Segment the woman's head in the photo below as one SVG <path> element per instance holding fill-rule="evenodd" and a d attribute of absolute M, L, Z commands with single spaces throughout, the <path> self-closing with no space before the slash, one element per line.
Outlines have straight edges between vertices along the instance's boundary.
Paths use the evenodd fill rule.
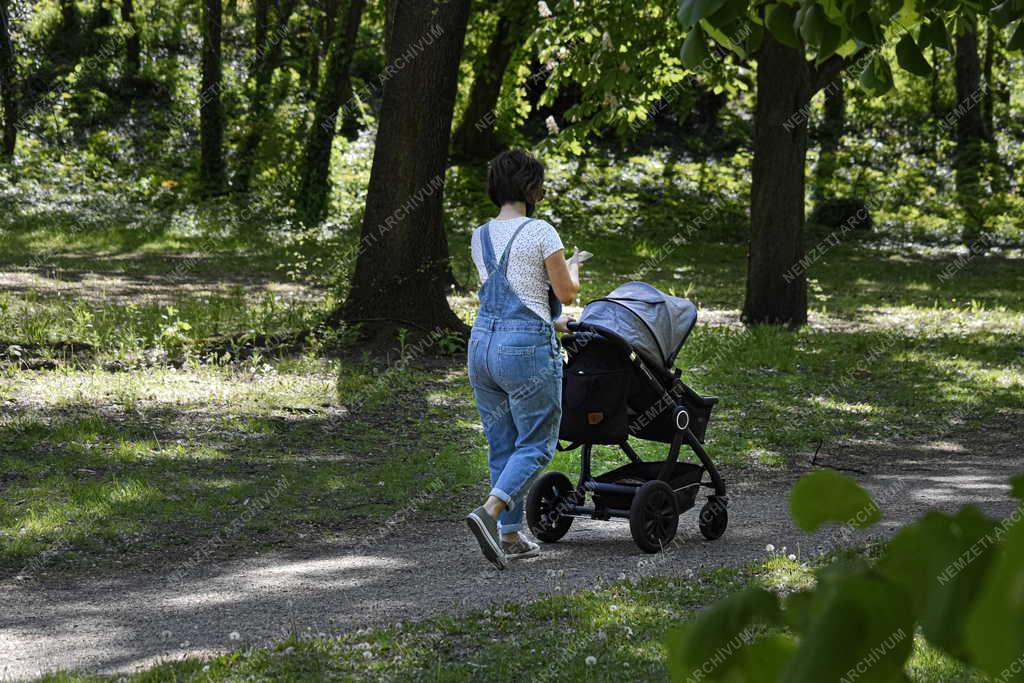
<path fill-rule="evenodd" d="M 500 153 L 490 162 L 488 174 L 488 192 L 491 199 L 498 207 L 511 203 L 524 202 L 529 210 L 544 197 L 544 167 L 532 154 L 520 148 L 514 148 Z"/>

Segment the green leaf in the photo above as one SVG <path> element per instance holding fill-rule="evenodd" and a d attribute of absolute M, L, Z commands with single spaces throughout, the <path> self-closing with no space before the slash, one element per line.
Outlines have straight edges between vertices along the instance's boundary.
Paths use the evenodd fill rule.
<path fill-rule="evenodd" d="M 997 555 L 998 544 L 993 534 L 996 524 L 974 507 L 966 507 L 954 516 L 932 511 L 917 522 L 901 530 L 892 541 L 878 565 L 879 572 L 904 589 L 910 597 L 925 637 L 933 644 L 962 659 L 968 654 L 963 646 L 964 615 L 969 613 L 983 586 L 986 573 Z"/>
<path fill-rule="evenodd" d="M 864 90 L 871 96 L 881 96 L 893 88 L 893 78 L 891 70 L 886 60 L 878 54 L 874 54 L 860 73 L 859 80 Z"/>
<path fill-rule="evenodd" d="M 898 41 L 896 48 L 897 61 L 904 70 L 919 76 L 929 76 L 932 72 L 931 66 L 926 60 L 910 33 L 905 33 L 902 38 Z"/>
<path fill-rule="evenodd" d="M 973 663 L 1004 682 L 1024 680 L 1024 668 L 1020 659 L 1024 654 L 1024 523 L 1020 522 L 1024 514 L 1024 509 L 1018 509 L 1011 518 L 996 528 L 1003 538 L 1003 549 L 993 566 L 973 610 L 967 616 L 965 639 Z"/>
<path fill-rule="evenodd" d="M 890 683 L 901 680 L 904 664 L 912 649 L 914 637 L 914 623 L 908 596 L 900 588 L 869 568 L 865 562 L 836 564 L 819 573 L 818 584 L 806 608 L 807 616 L 799 633 L 799 645 L 778 680 L 788 683 L 819 683 L 823 681 L 855 680 L 859 683 Z"/>
<path fill-rule="evenodd" d="M 850 27 L 851 31 L 855 38 L 866 44 L 873 45 L 880 45 L 883 41 L 883 35 L 880 27 L 878 23 L 870 12 L 863 12 L 851 18 Z"/>
<path fill-rule="evenodd" d="M 791 515 L 800 528 L 808 532 L 814 531 L 824 523 L 833 522 L 848 524 L 858 528 L 865 528 L 877 522 L 881 516 L 879 508 L 868 492 L 861 487 L 855 480 L 834 470 L 823 470 L 804 475 L 794 486 L 789 499 Z"/>
<path fill-rule="evenodd" d="M 1019 500 L 1024 501 L 1024 475 L 1019 475 L 1011 478 L 1011 483 L 1012 495 Z"/>
<path fill-rule="evenodd" d="M 840 27 L 830 22 L 827 22 L 821 44 L 818 46 L 817 55 L 817 61 L 819 64 L 836 52 L 837 49 L 843 41 L 843 32 Z"/>
<path fill-rule="evenodd" d="M 694 26 L 702 19 L 710 15 L 719 10 L 726 0 L 681 0 L 677 17 L 684 28 L 689 28 Z"/>
<path fill-rule="evenodd" d="M 767 627 L 780 624 L 782 617 L 777 597 L 772 593 L 755 586 L 731 595 L 701 612 L 693 622 L 670 632 L 666 638 L 668 653 L 668 666 L 674 681 L 692 680 L 694 676 L 709 681 L 740 678 L 755 681 L 770 681 L 775 679 L 775 675 L 767 676 L 768 670 L 757 670 L 767 665 L 771 673 L 776 673 L 787 659 L 792 646 L 777 638 L 770 639 L 768 644 L 757 647 Z"/>
<path fill-rule="evenodd" d="M 919 36 L 919 41 L 921 46 L 930 45 L 948 52 L 952 55 L 953 47 L 946 26 L 943 20 L 939 18 L 934 18 L 922 26 Z"/>
<path fill-rule="evenodd" d="M 747 55 L 746 49 L 742 44 L 738 44 L 731 39 L 729 35 L 740 35 L 741 22 L 737 21 L 727 26 L 724 30 L 711 24 L 708 20 L 702 20 L 701 25 L 705 32 L 705 34 L 714 40 L 720 45 L 745 59 Z"/>
<path fill-rule="evenodd" d="M 685 39 L 681 49 L 681 61 L 686 68 L 693 70 L 697 70 L 706 66 L 706 60 L 710 60 L 710 54 L 706 45 L 705 35 L 703 29 L 700 25 L 696 25 L 690 30 Z"/>
<path fill-rule="evenodd" d="M 1007 26 L 1015 20 L 1021 18 L 1024 13 L 1024 1 L 1020 0 L 1006 0 L 992 8 L 989 17 L 997 27 L 1003 28 Z"/>
<path fill-rule="evenodd" d="M 773 4 L 766 7 L 765 21 L 767 28 L 778 41 L 786 46 L 799 49 L 802 45 L 794 27 L 796 12 L 792 6 L 781 4 Z"/>
<path fill-rule="evenodd" d="M 1006 47 L 1010 51 L 1018 51 L 1024 49 L 1024 19 L 1018 22 L 1017 26 L 1008 42 Z"/>
<path fill-rule="evenodd" d="M 820 5 L 812 4 L 802 13 L 802 17 L 798 12 L 799 28 L 799 34 L 807 44 L 816 47 L 821 45 L 825 37 L 825 33 L 827 29 L 828 21 L 823 8 Z"/>

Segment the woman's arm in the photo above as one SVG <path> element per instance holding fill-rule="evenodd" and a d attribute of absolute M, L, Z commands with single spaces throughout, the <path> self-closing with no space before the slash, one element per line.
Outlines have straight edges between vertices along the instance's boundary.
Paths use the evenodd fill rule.
<path fill-rule="evenodd" d="M 545 265 L 551 286 L 555 294 L 563 304 L 571 304 L 580 288 L 579 281 L 578 263 L 574 260 L 570 263 L 564 258 L 564 249 L 560 249 L 548 256 L 545 260 Z"/>

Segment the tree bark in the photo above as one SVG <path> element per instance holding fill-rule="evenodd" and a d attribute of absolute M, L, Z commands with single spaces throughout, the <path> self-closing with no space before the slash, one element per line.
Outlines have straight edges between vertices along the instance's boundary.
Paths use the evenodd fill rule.
<path fill-rule="evenodd" d="M 200 186 L 204 193 L 215 194 L 223 191 L 225 184 L 225 170 L 223 152 L 223 140 L 225 124 L 221 95 L 222 81 L 222 5 L 221 0 L 203 0 L 200 111 Z"/>
<path fill-rule="evenodd" d="M 345 21 L 337 23 L 335 35 L 329 54 L 326 74 L 321 84 L 312 123 L 307 133 L 300 170 L 301 174 L 296 201 L 300 218 L 306 224 L 320 223 L 327 215 L 329 194 L 329 172 L 332 147 L 339 110 L 351 97 L 351 82 L 349 69 L 366 0 L 350 0 Z"/>
<path fill-rule="evenodd" d="M 799 325 L 807 321 L 806 275 L 801 264 L 804 254 L 802 239 L 805 193 L 805 165 L 807 146 L 806 114 L 802 116 L 814 90 L 810 69 L 801 51 L 781 44 L 766 31 L 757 59 L 757 97 L 754 128 L 751 198 L 751 238 L 748 259 L 746 294 L 742 317 L 747 324 L 776 323 Z"/>
<path fill-rule="evenodd" d="M 983 63 L 983 89 L 982 112 L 985 140 L 989 142 L 994 142 L 994 93 L 996 88 L 993 72 L 996 43 L 998 39 L 998 33 L 993 27 L 990 20 L 986 27 L 985 49 Z"/>
<path fill-rule="evenodd" d="M 285 32 L 298 0 L 284 0 L 278 3 L 279 11 L 274 32 L 270 35 L 264 15 L 262 30 L 257 29 L 257 36 L 262 39 L 256 45 L 256 53 L 253 66 L 253 81 L 247 125 L 247 132 L 239 145 L 237 174 L 234 180 L 235 188 L 240 191 L 248 191 L 255 164 L 256 153 L 263 138 L 268 116 L 273 108 L 268 100 L 270 86 L 273 76 L 280 64 Z"/>
<path fill-rule="evenodd" d="M 321 62 L 322 58 L 329 53 L 340 8 L 340 0 L 322 0 L 320 12 L 316 26 L 316 40 L 310 41 L 305 74 L 303 78 L 305 96 L 311 99 L 315 97 L 320 82 Z"/>
<path fill-rule="evenodd" d="M 824 112 L 823 120 L 818 132 L 820 144 L 820 153 L 815 175 L 814 195 L 816 199 L 824 199 L 829 193 L 827 189 L 833 181 L 837 162 L 836 158 L 845 126 L 845 109 L 846 105 L 843 76 L 839 74 L 824 90 Z"/>
<path fill-rule="evenodd" d="M 454 134 L 452 146 L 455 155 L 465 160 L 488 160 L 497 147 L 495 132 L 495 110 L 505 72 L 516 47 L 512 32 L 513 18 L 503 14 L 498 20 L 496 29 L 483 60 L 477 66 L 477 73 L 470 91 L 468 104 L 461 121 Z"/>
<path fill-rule="evenodd" d="M 15 56 L 10 23 L 9 0 L 0 0 L 0 101 L 3 111 L 3 118 L 2 135 L 0 135 L 0 158 L 7 160 L 13 158 L 16 142 L 18 111 Z"/>
<path fill-rule="evenodd" d="M 983 163 L 985 131 L 981 102 L 981 66 L 978 53 L 977 30 L 971 30 L 956 37 L 956 108 L 954 112 L 956 119 L 956 147 L 954 153 L 954 162 L 957 193 L 965 221 L 964 240 L 969 241 L 980 232 L 983 219 L 981 208 L 981 168 Z"/>
<path fill-rule="evenodd" d="M 401 326 L 413 326 L 422 334 L 444 329 L 468 331 L 449 306 L 446 299 L 449 264 L 448 246 L 443 223 L 442 195 L 461 54 L 471 0 L 437 0 L 431 3 L 397 2 L 393 23 L 389 64 L 394 70 L 383 86 L 383 99 L 359 248 L 351 289 L 341 313 L 346 321 L 390 319 L 390 324 L 371 325 L 379 336 Z"/>
<path fill-rule="evenodd" d="M 128 28 L 128 34 L 125 40 L 126 73 L 130 76 L 137 75 L 141 68 L 141 47 L 138 27 L 135 21 L 133 0 L 122 0 L 121 9 L 121 20 Z"/>

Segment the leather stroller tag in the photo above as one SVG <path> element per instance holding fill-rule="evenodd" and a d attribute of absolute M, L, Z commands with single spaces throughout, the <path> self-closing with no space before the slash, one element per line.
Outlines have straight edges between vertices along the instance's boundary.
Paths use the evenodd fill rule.
<path fill-rule="evenodd" d="M 587 415 L 589 425 L 596 425 L 600 423 L 604 420 L 604 412 L 589 412 Z"/>

